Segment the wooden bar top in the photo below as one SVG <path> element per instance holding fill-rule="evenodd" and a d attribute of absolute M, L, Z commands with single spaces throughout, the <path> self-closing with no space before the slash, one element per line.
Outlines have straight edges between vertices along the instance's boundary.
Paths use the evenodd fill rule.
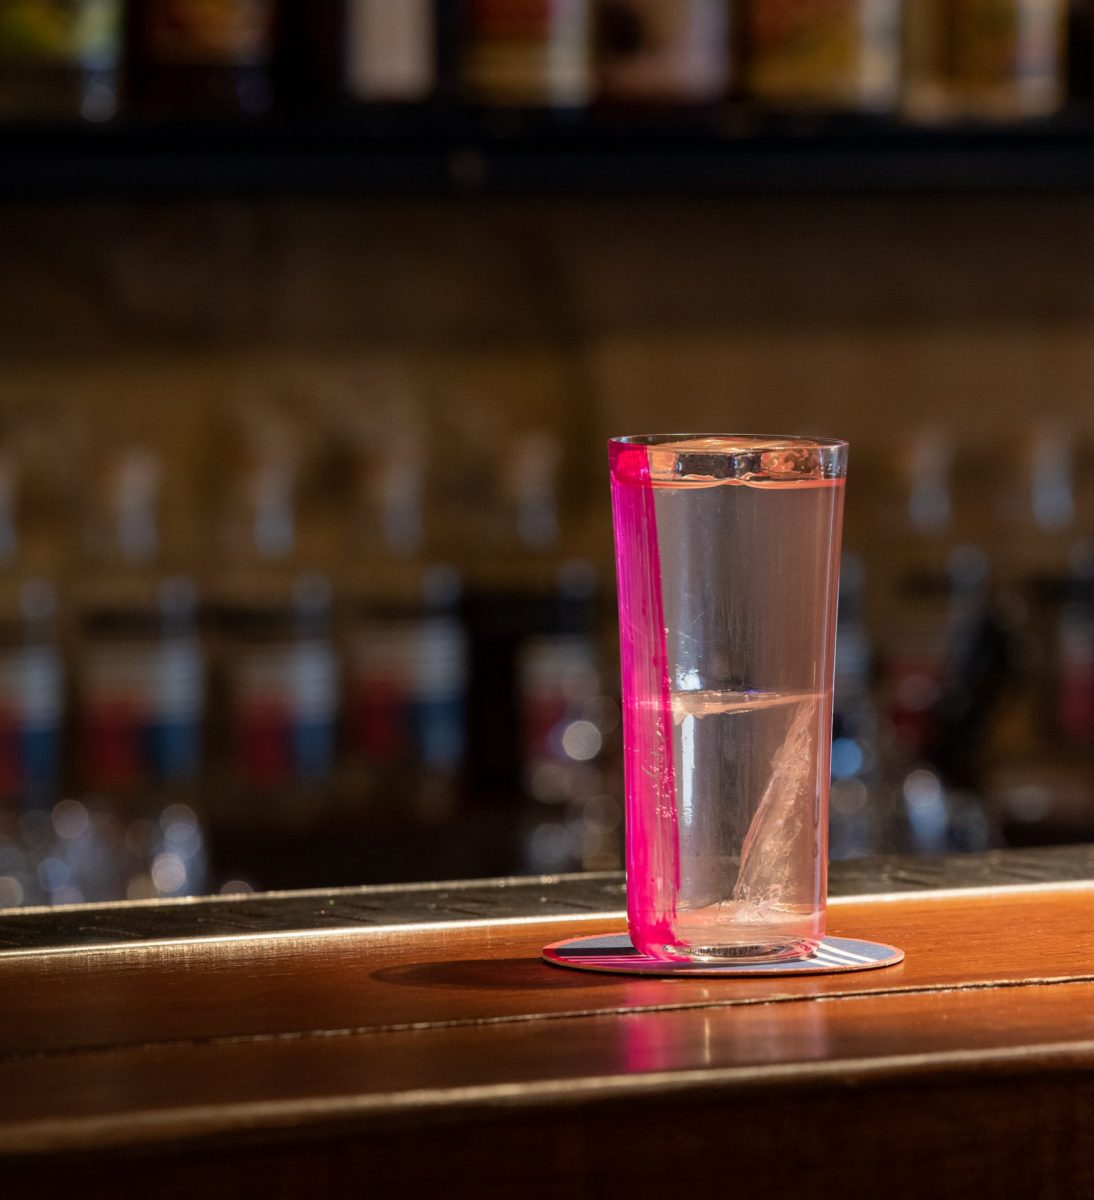
<path fill-rule="evenodd" d="M 1094 881 L 1065 881 L 837 897 L 828 911 L 830 934 L 892 942 L 907 952 L 900 966 L 851 974 L 741 979 L 652 979 L 564 971 L 539 960 L 541 946 L 566 937 L 625 928 L 619 914 L 588 911 L 389 923 L 98 944 L 47 944 L 0 953 L 0 1195 L 308 1196 L 361 1194 L 551 1196 L 636 1196 L 675 1186 L 695 1196 L 812 1195 L 1094 1197 Z"/>

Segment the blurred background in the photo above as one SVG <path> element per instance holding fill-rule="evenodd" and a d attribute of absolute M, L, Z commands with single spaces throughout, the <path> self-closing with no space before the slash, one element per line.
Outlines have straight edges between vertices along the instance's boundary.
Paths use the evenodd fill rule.
<path fill-rule="evenodd" d="M 620 867 L 622 784 L 606 437 L 621 433 L 712 430 L 831 434 L 852 441 L 839 631 L 831 843 L 833 857 L 1055 843 L 1094 839 L 1094 7 L 1051 0 L 0 0 L 0 906 Z"/>

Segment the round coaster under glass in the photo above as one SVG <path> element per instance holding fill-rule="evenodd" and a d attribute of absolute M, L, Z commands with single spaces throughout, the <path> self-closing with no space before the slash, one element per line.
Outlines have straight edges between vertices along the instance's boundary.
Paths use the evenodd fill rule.
<path fill-rule="evenodd" d="M 626 933 L 577 938 L 552 944 L 543 949 L 542 956 L 547 962 L 560 967 L 587 971 L 669 977 L 678 976 L 756 976 L 816 974 L 858 971 L 893 966 L 904 960 L 904 951 L 892 946 L 858 939 L 826 937 L 812 954 L 801 958 L 765 961 L 711 962 L 675 962 L 655 959 L 637 951 Z"/>

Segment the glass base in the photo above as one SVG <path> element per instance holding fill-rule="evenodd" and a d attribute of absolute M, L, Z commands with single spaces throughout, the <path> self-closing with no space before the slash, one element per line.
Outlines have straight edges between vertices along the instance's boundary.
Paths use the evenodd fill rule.
<path fill-rule="evenodd" d="M 784 961 L 807 958 L 814 953 L 820 944 L 821 938 L 797 940 L 790 942 L 713 946 L 649 945 L 642 947 L 643 952 L 651 957 L 668 962 L 685 962 L 719 964 Z"/>

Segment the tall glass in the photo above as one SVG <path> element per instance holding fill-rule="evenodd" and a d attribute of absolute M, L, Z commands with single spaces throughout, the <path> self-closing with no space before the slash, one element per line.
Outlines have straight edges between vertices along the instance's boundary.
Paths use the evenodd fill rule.
<path fill-rule="evenodd" d="M 659 959 L 681 961 L 766 960 L 807 955 L 824 937 L 827 874 L 827 820 L 836 604 L 847 446 L 843 441 L 801 437 L 690 434 L 616 438 L 609 443 L 618 583 L 624 716 L 628 914 L 632 941 L 638 950 Z"/>

